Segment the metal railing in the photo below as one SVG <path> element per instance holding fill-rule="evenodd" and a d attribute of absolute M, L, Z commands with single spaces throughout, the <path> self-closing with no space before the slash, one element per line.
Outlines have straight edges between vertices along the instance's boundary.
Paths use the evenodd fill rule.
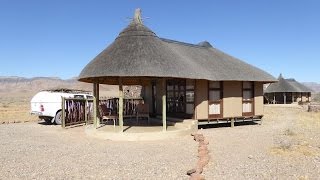
<path fill-rule="evenodd" d="M 124 102 L 123 115 L 126 117 L 135 115 L 137 111 L 137 105 L 143 101 L 143 99 L 141 98 L 132 98 L 130 99 L 124 99 Z M 119 108 L 119 98 L 110 98 L 112 99 L 99 100 L 99 105 L 105 104 L 108 108 L 112 109 L 112 113 L 114 114 L 118 114 Z"/>
<path fill-rule="evenodd" d="M 83 124 L 87 125 L 93 123 L 96 128 L 100 123 L 98 122 L 97 115 L 96 99 L 93 97 L 92 99 L 76 98 L 66 98 L 62 97 L 62 109 L 65 109 L 62 112 L 62 127 L 65 128 L 68 126 Z M 133 98 L 131 99 L 124 99 L 124 105 L 123 116 L 128 117 L 135 116 L 137 111 L 137 105 L 144 100 L 140 98 Z M 112 114 L 118 114 L 119 106 L 119 98 L 113 98 L 109 99 L 99 100 L 99 105 L 105 104 L 108 108 L 112 109 Z M 99 110 L 100 112 L 100 107 Z"/>

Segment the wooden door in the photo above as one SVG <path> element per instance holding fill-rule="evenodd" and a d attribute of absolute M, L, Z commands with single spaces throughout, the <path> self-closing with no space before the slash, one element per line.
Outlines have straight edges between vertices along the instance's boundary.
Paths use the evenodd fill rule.
<path fill-rule="evenodd" d="M 209 119 L 214 119 L 223 118 L 223 93 L 222 82 L 218 81 L 209 81 L 208 87 L 208 99 L 209 111 L 208 113 Z"/>
<path fill-rule="evenodd" d="M 167 97 L 167 112 L 169 116 L 178 117 L 183 117 L 186 113 L 186 97 L 185 99 L 186 91 L 186 80 L 182 79 L 170 79 L 172 80 L 167 80 L 166 86 L 167 85 L 166 89 Z"/>

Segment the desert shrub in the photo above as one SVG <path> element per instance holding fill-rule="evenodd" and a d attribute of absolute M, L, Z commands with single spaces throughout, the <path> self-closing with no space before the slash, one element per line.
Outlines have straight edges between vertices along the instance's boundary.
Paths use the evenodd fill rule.
<path fill-rule="evenodd" d="M 287 140 L 284 140 L 280 142 L 279 147 L 279 148 L 283 150 L 283 151 L 290 150 L 292 146 L 292 143 L 291 142 Z"/>
<path fill-rule="evenodd" d="M 2 107 L 5 108 L 9 108 L 9 103 L 2 103 Z"/>

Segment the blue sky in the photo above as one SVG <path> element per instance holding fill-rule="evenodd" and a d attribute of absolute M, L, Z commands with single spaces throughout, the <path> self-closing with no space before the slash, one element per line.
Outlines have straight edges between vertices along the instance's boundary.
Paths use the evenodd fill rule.
<path fill-rule="evenodd" d="M 231 55 L 258 67 L 277 77 L 281 73 L 286 77 L 291 77 L 303 82 L 320 82 L 320 1 L 316 0 L 255 0 L 187 1 L 144 1 L 122 0 L 116 1 L 94 0 L 90 1 L 60 0 L 19 0 L 0 0 L 0 76 L 21 76 L 25 77 L 46 76 L 52 76 L 66 79 L 78 76 L 83 67 L 115 39 L 120 31 L 127 26 L 135 8 L 140 7 L 142 11 L 142 16 L 147 18 L 143 23 L 154 31 L 158 36 L 190 43 L 196 43 L 207 40 L 215 47 Z"/>

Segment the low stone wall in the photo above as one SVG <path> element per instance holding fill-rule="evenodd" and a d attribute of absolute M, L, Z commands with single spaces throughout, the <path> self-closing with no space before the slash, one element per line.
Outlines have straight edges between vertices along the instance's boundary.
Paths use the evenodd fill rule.
<path fill-rule="evenodd" d="M 198 158 L 199 158 L 195 168 L 191 169 L 192 170 L 187 171 L 187 173 L 190 177 L 190 180 L 201 180 L 205 179 L 203 175 L 201 175 L 203 171 L 203 168 L 208 164 L 210 159 L 208 147 L 209 142 L 205 138 L 201 133 L 192 134 L 193 137 L 194 135 L 194 140 L 199 143 L 198 150 Z"/>

